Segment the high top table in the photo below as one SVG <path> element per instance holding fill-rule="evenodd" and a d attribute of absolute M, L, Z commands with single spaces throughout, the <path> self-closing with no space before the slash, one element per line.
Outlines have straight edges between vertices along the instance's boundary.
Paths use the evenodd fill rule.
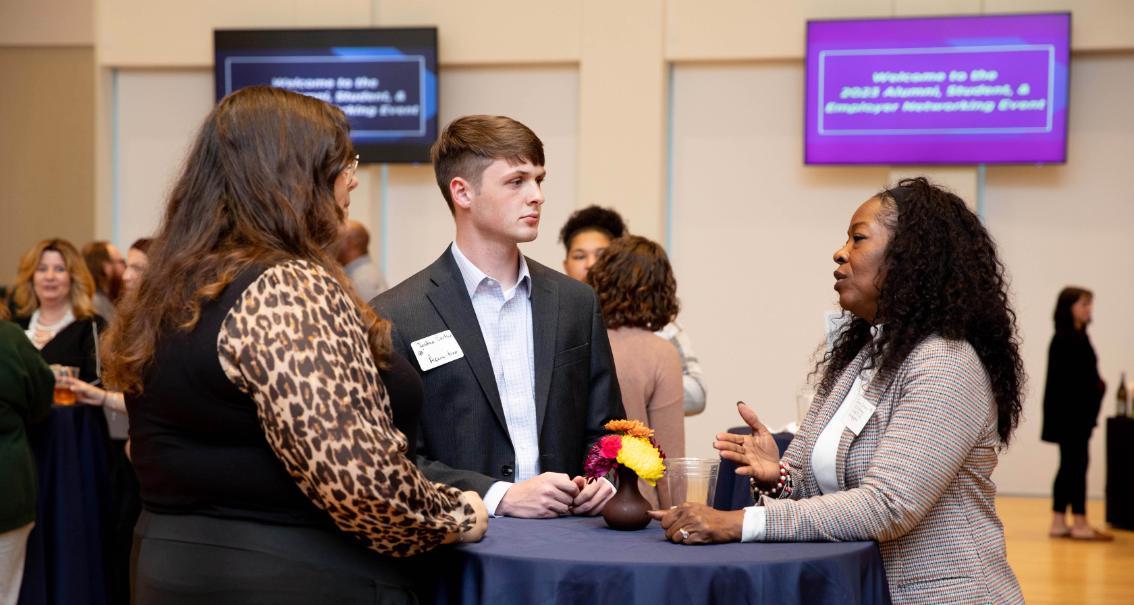
<path fill-rule="evenodd" d="M 679 545 L 665 541 L 662 527 L 655 521 L 642 531 L 626 532 L 608 529 L 601 517 L 568 517 L 546 520 L 493 518 L 483 542 L 441 550 L 426 568 L 436 604 L 493 605 L 576 604 L 647 605 L 715 603 L 840 604 L 891 603 L 878 545 L 873 542 L 823 543 L 741 543 L 697 546 Z"/>

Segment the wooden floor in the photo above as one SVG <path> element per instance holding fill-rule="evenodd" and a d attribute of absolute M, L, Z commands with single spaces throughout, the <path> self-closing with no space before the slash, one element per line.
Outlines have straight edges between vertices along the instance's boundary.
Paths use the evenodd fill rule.
<path fill-rule="evenodd" d="M 1115 530 L 1105 525 L 1105 503 L 1101 500 L 1088 500 L 1088 520 L 1096 527 L 1102 528 L 1115 535 L 1115 541 L 1110 543 L 1092 543 L 1048 538 L 1048 530 L 1051 519 L 1050 499 L 1003 497 L 997 500 L 998 511 L 1005 527 L 1008 559 L 1020 582 L 1026 602 L 1033 605 L 1060 604 L 1114 604 L 1129 605 L 1134 603 L 1134 532 Z"/>

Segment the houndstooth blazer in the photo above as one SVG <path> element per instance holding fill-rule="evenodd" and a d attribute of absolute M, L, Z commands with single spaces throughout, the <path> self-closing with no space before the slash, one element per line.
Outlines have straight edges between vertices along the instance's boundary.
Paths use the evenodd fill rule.
<path fill-rule="evenodd" d="M 858 436 L 844 428 L 835 462 L 840 491 L 822 496 L 809 464 L 816 439 L 843 401 L 865 361 L 865 350 L 846 368 L 828 395 L 814 402 L 784 457 L 796 489 L 789 500 L 766 499 L 766 541 L 825 541 L 878 540 L 894 603 L 1023 603 L 1020 587 L 1007 562 L 1003 528 L 995 509 L 995 486 L 989 478 L 997 462 L 997 411 L 987 374 L 971 344 L 931 336 L 917 346 L 886 385 L 877 380 L 866 386 L 865 397 L 878 407 Z"/>

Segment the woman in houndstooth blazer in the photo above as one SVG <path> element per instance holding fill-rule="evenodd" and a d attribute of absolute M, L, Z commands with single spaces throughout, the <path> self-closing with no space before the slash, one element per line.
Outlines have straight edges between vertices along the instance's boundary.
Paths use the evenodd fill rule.
<path fill-rule="evenodd" d="M 752 479 L 757 505 L 741 511 L 719 511 L 688 503 L 658 516 L 674 542 L 878 540 L 894 603 L 1022 603 L 1024 598 L 1006 558 L 1003 530 L 995 509 L 995 487 L 990 478 L 1000 449 L 1007 444 L 1020 416 L 1022 372 L 1013 311 L 1009 308 L 1004 272 L 989 234 L 959 198 L 919 178 L 906 180 L 866 201 L 852 217 L 846 244 L 834 253 L 836 286 L 841 307 L 852 316 L 819 366 L 818 395 L 790 447 L 780 459 L 770 433 L 747 405 L 739 404 L 740 414 L 753 429 L 753 436 L 719 434 L 715 446 Z"/>

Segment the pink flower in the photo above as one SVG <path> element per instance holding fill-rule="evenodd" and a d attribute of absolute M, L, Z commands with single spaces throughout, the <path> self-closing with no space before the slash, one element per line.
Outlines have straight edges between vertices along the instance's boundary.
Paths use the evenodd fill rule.
<path fill-rule="evenodd" d="M 600 451 L 602 456 L 613 460 L 617 459 L 618 454 L 622 446 L 622 440 L 620 435 L 608 435 L 600 438 Z"/>
<path fill-rule="evenodd" d="M 592 446 L 585 461 L 584 468 L 584 472 L 587 477 L 593 480 L 607 475 L 614 466 L 618 466 L 615 458 L 608 458 L 602 455 L 600 443 L 596 441 Z"/>

